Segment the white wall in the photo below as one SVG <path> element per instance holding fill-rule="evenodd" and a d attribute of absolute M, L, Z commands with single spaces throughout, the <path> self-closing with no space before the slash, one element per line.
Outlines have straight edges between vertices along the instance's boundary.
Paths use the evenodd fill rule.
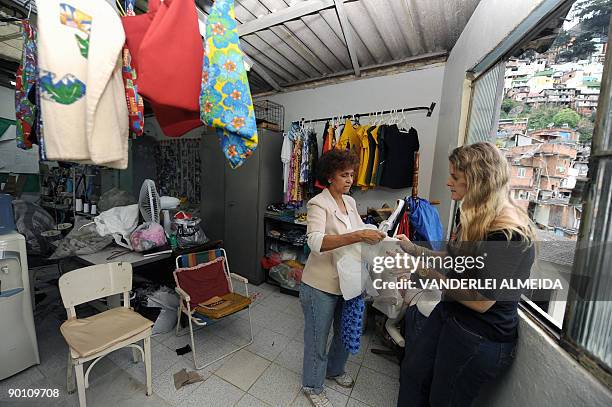
<path fill-rule="evenodd" d="M 554 341 L 547 335 L 528 317 L 520 311 L 519 342 L 516 359 L 508 372 L 501 377 L 484 391 L 475 404 L 478 407 L 513 407 L 517 406 L 526 407 L 573 407 L 577 406 L 600 407 L 606 407 L 612 405 L 612 393 L 571 357 Z"/>
<path fill-rule="evenodd" d="M 405 115 L 410 118 L 410 125 L 418 131 L 420 144 L 421 162 L 419 181 L 419 195 L 428 199 L 431 180 L 432 166 L 441 95 L 442 83 L 445 69 L 444 64 L 435 64 L 413 71 L 393 75 L 363 79 L 310 89 L 284 93 L 266 98 L 285 107 L 285 128 L 288 128 L 291 122 L 302 118 L 311 119 L 347 114 L 362 113 L 416 106 L 428 106 L 434 101 L 437 105 L 432 116 L 427 118 L 424 112 L 409 113 Z M 363 192 L 359 191 L 354 194 L 360 213 L 364 213 L 368 207 L 379 207 L 382 202 L 393 204 L 395 199 L 404 197 L 410 193 L 410 189 L 395 190 L 383 188 Z M 319 136 L 319 149 L 322 144 L 322 135 L 324 122 L 315 127 Z M 435 194 L 431 199 L 440 199 Z M 361 122 L 365 123 L 364 117 Z"/>
<path fill-rule="evenodd" d="M 24 150 L 17 148 L 15 137 L 16 126 L 11 126 L 0 140 L 0 172 L 5 173 L 13 172 L 16 173 L 28 173 L 30 174 L 39 172 L 38 159 L 38 146 L 34 145 L 32 149 L 28 150 Z M 3 87 L 0 87 L 0 117 L 15 120 L 15 90 Z"/>
<path fill-rule="evenodd" d="M 442 201 L 439 210 L 443 226 L 446 227 L 450 218 L 451 204 L 449 193 L 445 184 L 448 176 L 448 155 L 459 143 L 458 137 L 464 81 L 466 77 L 466 71 L 472 68 L 494 49 L 509 34 L 544 0 L 482 0 L 477 7 L 450 54 L 445 69 L 442 93 L 442 102 L 439 113 L 439 121 L 432 174 L 431 195 Z"/>

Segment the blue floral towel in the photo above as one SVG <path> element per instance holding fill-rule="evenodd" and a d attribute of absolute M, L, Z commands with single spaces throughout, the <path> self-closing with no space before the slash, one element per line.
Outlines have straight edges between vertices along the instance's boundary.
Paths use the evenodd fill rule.
<path fill-rule="evenodd" d="M 206 47 L 203 63 L 202 85 L 200 99 L 200 117 L 205 124 L 216 127 L 222 149 L 232 168 L 239 167 L 256 149 L 258 141 L 256 122 L 247 75 L 244 65 L 242 52 L 239 46 L 239 40 L 233 0 L 216 0 L 213 5 L 206 24 Z"/>
<path fill-rule="evenodd" d="M 363 316 L 365 308 L 365 303 L 361 295 L 349 300 L 344 301 L 342 315 L 341 328 L 343 345 L 348 352 L 354 355 L 358 353 L 360 348 L 360 344 L 363 322 Z"/>

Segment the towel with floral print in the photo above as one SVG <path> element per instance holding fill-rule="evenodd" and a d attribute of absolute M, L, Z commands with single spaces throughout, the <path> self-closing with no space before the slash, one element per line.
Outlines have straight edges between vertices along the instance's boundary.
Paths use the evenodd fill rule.
<path fill-rule="evenodd" d="M 206 29 L 206 49 L 203 61 L 202 85 L 200 97 L 200 113 L 201 119 L 205 124 L 215 127 L 222 149 L 232 168 L 238 168 L 255 151 L 258 142 L 257 127 L 247 75 L 244 65 L 243 56 L 239 46 L 239 40 L 233 0 L 215 0 L 207 20 Z"/>
<path fill-rule="evenodd" d="M 28 20 L 22 20 L 23 32 L 23 44 L 22 59 L 16 74 L 15 87 L 16 135 L 17 146 L 22 149 L 31 149 L 33 144 L 37 143 L 36 136 L 36 104 L 32 103 L 28 98 L 28 94 L 32 88 L 36 86 L 37 76 L 37 54 L 36 31 L 35 27 L 31 26 Z"/>
<path fill-rule="evenodd" d="M 132 58 L 126 42 L 123 49 L 122 56 L 123 67 L 122 70 L 122 75 L 124 82 L 126 98 L 129 116 L 129 128 L 131 137 L 136 138 L 144 135 L 144 99 L 138 94 L 137 79 L 137 73 L 131 64 Z M 135 0 L 126 0 L 125 5 L 126 17 L 136 16 L 134 8 Z"/>
<path fill-rule="evenodd" d="M 341 323 L 341 336 L 342 342 L 345 348 L 350 354 L 355 355 L 359 352 L 360 346 L 360 342 L 363 324 L 363 316 L 365 308 L 365 303 L 362 295 L 360 295 L 352 299 L 344 301 L 343 305 Z"/>

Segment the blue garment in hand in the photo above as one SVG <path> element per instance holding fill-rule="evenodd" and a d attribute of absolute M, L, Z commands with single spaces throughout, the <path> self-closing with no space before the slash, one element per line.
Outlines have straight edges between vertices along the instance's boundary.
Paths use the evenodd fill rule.
<path fill-rule="evenodd" d="M 348 352 L 354 355 L 358 353 L 360 348 L 360 344 L 363 322 L 363 315 L 365 308 L 365 303 L 361 295 L 346 301 L 345 300 L 343 306 L 341 328 L 343 345 Z"/>
<path fill-rule="evenodd" d="M 411 226 L 414 230 L 414 241 L 429 242 L 432 249 L 439 250 L 443 248 L 442 239 L 443 241 L 443 234 L 442 227 L 437 210 L 427 200 L 420 198 L 409 197 L 405 199 L 410 211 L 410 220 Z"/>

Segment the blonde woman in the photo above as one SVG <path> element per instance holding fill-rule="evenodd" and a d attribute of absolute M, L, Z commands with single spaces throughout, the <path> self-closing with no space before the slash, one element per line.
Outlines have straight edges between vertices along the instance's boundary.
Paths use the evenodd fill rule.
<path fill-rule="evenodd" d="M 443 299 L 433 311 L 411 349 L 407 349 L 401 368 L 398 406 L 471 406 L 482 386 L 492 380 L 509 367 L 514 359 L 518 334 L 518 304 L 521 292 L 517 290 L 502 290 L 478 286 L 478 290 L 445 290 Z M 477 282 L 488 280 L 527 280 L 535 257 L 535 233 L 533 225 L 525 212 L 514 204 L 509 195 L 509 169 L 507 160 L 492 143 L 482 142 L 454 149 L 450 156 L 448 186 L 453 200 L 462 202 L 456 233 L 456 241 L 450 242 L 446 253 L 426 253 L 456 258 L 467 253 L 486 255 L 483 267 L 458 267 L 459 262 L 454 263 L 454 268 L 445 272 L 425 268 L 419 269 L 415 275 L 424 280 L 472 279 Z M 424 250 L 402 236 L 401 248 L 411 254 L 422 254 Z"/>

